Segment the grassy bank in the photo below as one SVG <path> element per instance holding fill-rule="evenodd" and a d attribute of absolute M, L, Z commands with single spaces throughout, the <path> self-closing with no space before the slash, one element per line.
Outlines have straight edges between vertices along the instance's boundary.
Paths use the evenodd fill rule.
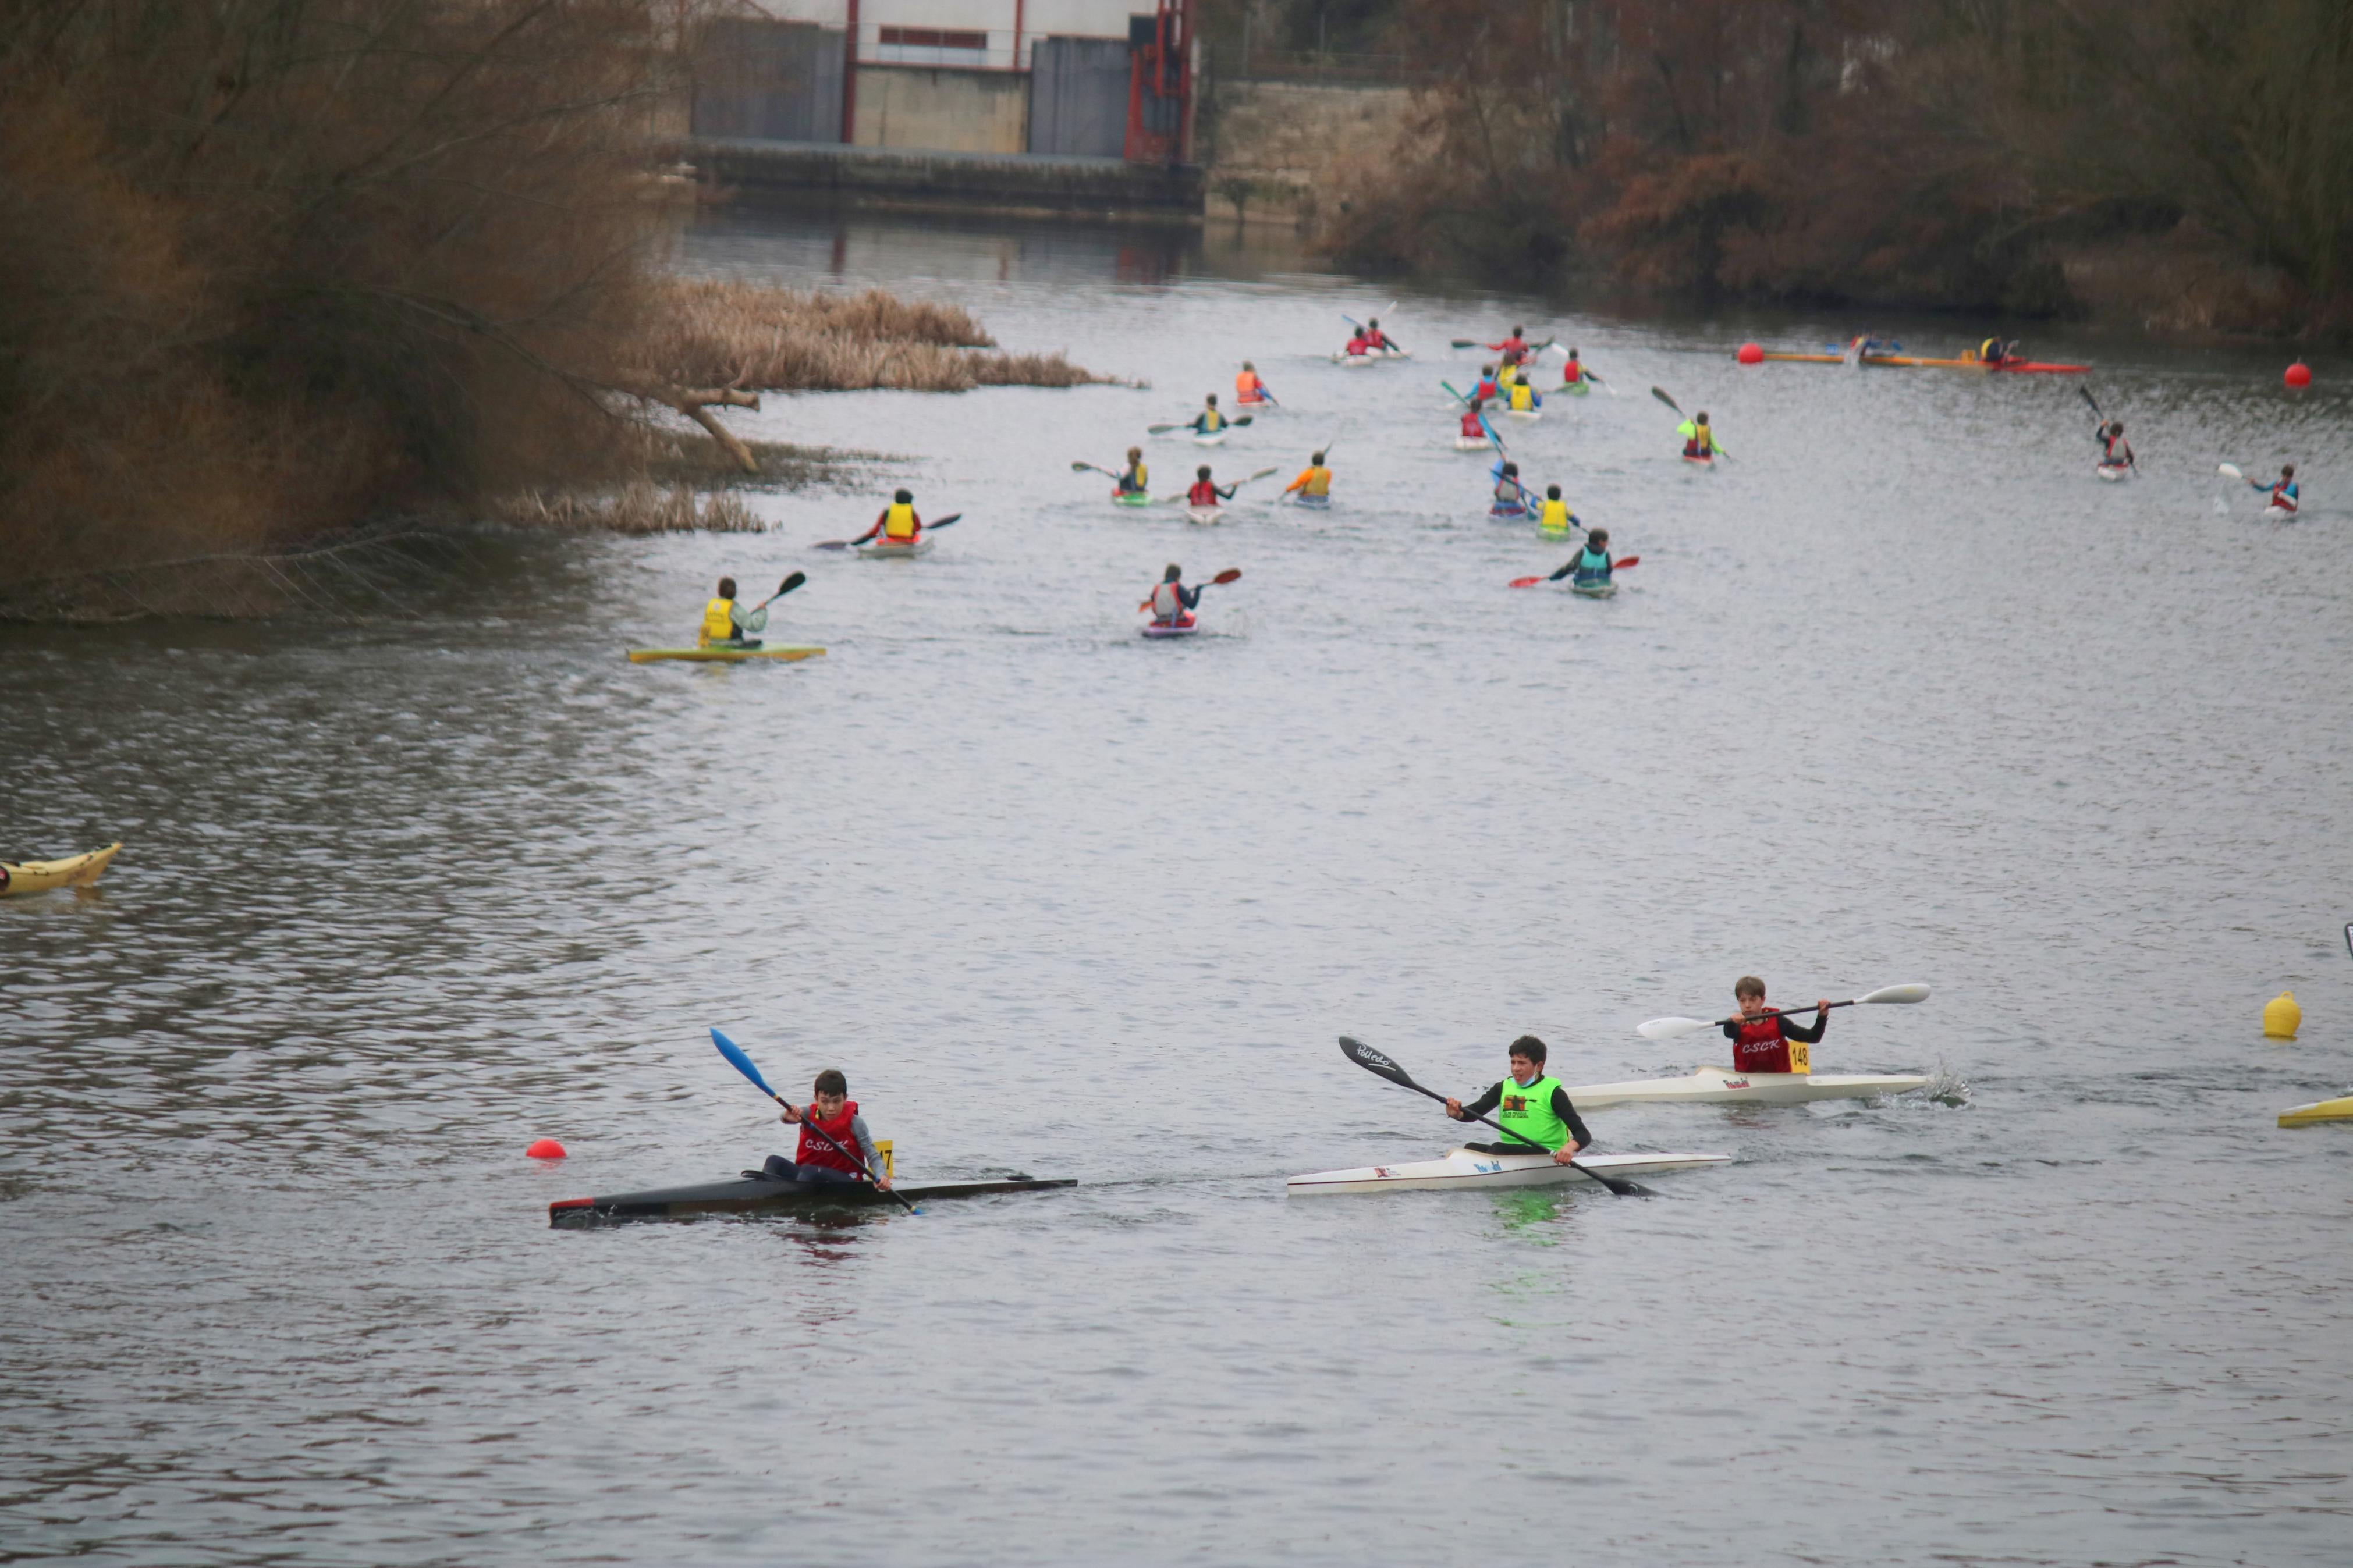
<path fill-rule="evenodd" d="M 0 43 L 0 510 L 11 548 L 0 556 L 0 616 L 252 613 L 283 563 L 360 548 L 392 519 L 509 517 L 548 527 L 740 525 L 740 500 L 697 500 L 678 465 L 681 416 L 701 425 L 736 481 L 788 483 L 813 471 L 805 458 L 772 470 L 724 423 L 765 391 L 1080 384 L 1093 378 L 1056 354 L 1004 353 L 963 310 L 879 295 L 831 296 L 677 279 L 667 267 L 684 189 L 648 167 L 656 114 L 683 89 L 679 68 L 702 9 L 614 0 L 481 0 L 420 6 L 399 0 L 251 0 L 209 8 L 163 0 L 24 0 Z M 76 580 L 127 582 L 139 592 L 74 594 Z M 240 558 L 256 563 L 239 587 L 222 589 Z"/>

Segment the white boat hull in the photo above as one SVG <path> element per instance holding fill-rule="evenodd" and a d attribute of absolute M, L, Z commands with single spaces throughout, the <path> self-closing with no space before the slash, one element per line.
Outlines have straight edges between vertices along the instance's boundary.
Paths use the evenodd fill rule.
<path fill-rule="evenodd" d="M 1504 411 L 1508 417 L 1519 420 L 1531 422 L 1541 418 L 1543 412 L 1539 409 L 1508 409 Z"/>
<path fill-rule="evenodd" d="M 1459 436 L 1454 440 L 1454 450 L 1465 452 L 1485 452 L 1492 449 L 1493 444 L 1489 439 L 1482 437 L 1475 438 Z"/>
<path fill-rule="evenodd" d="M 1209 433 L 1195 433 L 1189 437 L 1196 446 L 1208 447 L 1221 446 L 1227 438 L 1229 432 L 1223 429 Z"/>
<path fill-rule="evenodd" d="M 1595 1184 L 1573 1167 L 1556 1164 L 1548 1154 L 1496 1155 L 1457 1148 L 1440 1159 L 1302 1174 L 1287 1179 L 1287 1195 L 1311 1195 L 1413 1190 L 1458 1190 Z M 1627 1178 L 1725 1163 L 1732 1156 L 1721 1153 L 1630 1153 L 1581 1156 L 1578 1163 L 1612 1176 Z"/>
<path fill-rule="evenodd" d="M 1215 525 L 1221 521 L 1222 507 L 1188 507 L 1186 514 L 1188 521 L 1199 525 Z"/>
<path fill-rule="evenodd" d="M 909 559 L 918 558 L 929 554 L 934 547 L 934 541 L 928 538 L 920 538 L 910 543 L 899 543 L 879 541 L 862 548 L 858 553 L 870 560 Z"/>
<path fill-rule="evenodd" d="M 1904 1093 L 1925 1087 L 1930 1080 L 1923 1075 L 1739 1074 L 1717 1066 L 1705 1066 L 1684 1077 L 1567 1087 L 1567 1095 L 1580 1111 L 1619 1104 L 1664 1102 L 1710 1104 L 1796 1104 L 1820 1100 L 1871 1098 Z"/>
<path fill-rule="evenodd" d="M 2261 515 L 2264 520 L 2276 521 L 2293 520 L 2297 514 L 2296 510 L 2274 505 L 2266 507 Z"/>
<path fill-rule="evenodd" d="M 2095 466 L 2095 472 L 2098 478 L 2107 482 L 2122 482 L 2132 477 L 2133 469 L 2126 466 L 2100 464 Z"/>

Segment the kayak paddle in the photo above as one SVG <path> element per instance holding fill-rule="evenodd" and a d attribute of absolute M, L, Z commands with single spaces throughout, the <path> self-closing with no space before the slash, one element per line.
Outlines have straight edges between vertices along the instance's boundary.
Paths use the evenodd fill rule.
<path fill-rule="evenodd" d="M 1651 390 L 1653 396 L 1681 416 L 1685 413 L 1671 395 L 1662 388 L 1654 385 Z M 1710 428 L 1711 454 L 1729 458 L 1731 455 L 1715 441 L 1714 433 Z"/>
<path fill-rule="evenodd" d="M 1339 1043 L 1344 1054 L 1356 1064 L 1395 1084 L 1443 1103 L 1446 1098 L 1417 1083 L 1400 1066 L 1384 1054 L 1348 1037 L 1340 1037 Z M 1572 1161 L 1567 1163 L 1573 1168 L 1618 1195 L 1656 1195 L 1654 1192 L 1634 1182 L 1607 1175 Z M 1474 1119 L 1520 1142 L 1528 1143 L 1533 1152 L 1548 1153 L 1555 1152 L 1482 1115 Z"/>
<path fill-rule="evenodd" d="M 1072 472 L 1094 471 L 1117 479 L 1122 476 L 1114 472 L 1083 461 L 1073 460 L 1071 465 Z"/>
<path fill-rule="evenodd" d="M 2225 461 L 2218 466 L 2218 474 L 2222 477 L 2243 480 L 2245 477 L 2244 472 L 2236 465 Z"/>
<path fill-rule="evenodd" d="M 1638 1026 L 1638 1033 L 1651 1039 L 1674 1038 L 1731 1024 L 1748 1021 L 1744 1016 L 1712 1022 L 1672 1016 L 1649 1020 Z M 1883 988 L 1856 998 L 1827 1004 L 1831 1009 L 1862 1004 L 1914 1004 L 1926 1000 L 1931 989 L 1923 984 L 1904 984 Z M 1767 1009 L 1760 1016 L 1795 1016 L 1817 1009 L 1806 1007 Z"/>
<path fill-rule="evenodd" d="M 1192 428 L 1189 423 L 1178 424 L 1158 424 L 1147 426 L 1147 433 L 1156 436 L 1175 430 Z M 1227 419 L 1221 428 L 1246 426 L 1251 424 L 1255 416 L 1246 416 Z"/>
<path fill-rule="evenodd" d="M 768 1085 L 756 1068 L 738 1046 L 713 1026 L 710 1031 L 714 1044 L 723 1058 L 758 1089 L 789 1110 L 799 1110 Z M 893 1190 L 882 1187 L 858 1154 L 841 1144 L 805 1117 L 800 1123 L 836 1152 L 850 1161 L 869 1180 L 913 1214 L 918 1212 L 913 1205 Z"/>
<path fill-rule="evenodd" d="M 1530 587 L 1544 583 L 1560 581 L 1574 570 L 1575 563 L 1571 563 L 1546 576 L 1533 576 L 1513 579 L 1508 585 L 1514 588 Z M 1640 564 L 1640 555 L 1630 555 L 1611 562 L 1613 572 L 1630 568 Z"/>
<path fill-rule="evenodd" d="M 848 540 L 818 542 L 811 547 L 818 550 L 837 551 L 849 548 L 854 543 L 861 544 L 867 542 L 868 538 L 856 541 Z M 921 526 L 925 531 L 942 529 L 952 525 L 961 519 L 962 514 L 958 513 Z"/>
<path fill-rule="evenodd" d="M 2094 415 L 2096 418 L 2105 425 L 2106 417 L 2097 403 L 2085 386 L 2079 383 L 2074 388 Z"/>
<path fill-rule="evenodd" d="M 776 593 L 754 609 L 764 609 L 776 598 L 780 597 L 804 584 L 807 580 L 806 574 L 799 571 L 794 571 L 783 580 Z"/>

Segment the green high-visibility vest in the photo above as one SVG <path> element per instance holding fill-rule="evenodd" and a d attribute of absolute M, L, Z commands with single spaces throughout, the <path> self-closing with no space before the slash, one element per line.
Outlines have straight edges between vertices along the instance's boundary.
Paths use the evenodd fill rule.
<path fill-rule="evenodd" d="M 1526 1137 L 1547 1150 L 1557 1151 L 1570 1140 L 1568 1126 L 1551 1108 L 1554 1090 L 1561 1087 L 1557 1079 L 1544 1074 L 1525 1088 L 1508 1077 L 1500 1083 L 1502 1097 L 1495 1119 L 1505 1131 Z M 1516 1140 L 1506 1138 L 1500 1142 L 1516 1146 Z"/>

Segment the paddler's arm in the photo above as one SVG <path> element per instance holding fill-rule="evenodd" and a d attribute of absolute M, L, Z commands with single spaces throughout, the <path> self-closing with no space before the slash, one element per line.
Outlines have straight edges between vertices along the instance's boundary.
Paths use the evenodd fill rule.
<path fill-rule="evenodd" d="M 1486 1091 L 1477 1100 L 1466 1106 L 1458 1100 L 1450 1097 L 1445 1103 L 1448 1114 L 1457 1121 L 1472 1121 L 1491 1111 L 1500 1105 L 1502 1095 L 1502 1086 L 1500 1081 Z"/>
<path fill-rule="evenodd" d="M 852 1117 L 850 1131 L 853 1142 L 875 1178 L 875 1185 L 883 1190 L 889 1190 L 892 1184 L 882 1158 L 861 1115 Z"/>
<path fill-rule="evenodd" d="M 1556 1153 L 1555 1163 L 1567 1163 L 1577 1153 L 1591 1143 L 1592 1138 L 1563 1087 L 1556 1083 L 1550 1109 L 1567 1127 L 1572 1142 Z"/>
<path fill-rule="evenodd" d="M 1827 1001 L 1818 1004 L 1814 1023 L 1809 1027 L 1794 1024 L 1792 1014 L 1785 1013 L 1780 1016 L 1781 1034 L 1785 1040 L 1808 1044 L 1820 1043 L 1827 1027 Z"/>

